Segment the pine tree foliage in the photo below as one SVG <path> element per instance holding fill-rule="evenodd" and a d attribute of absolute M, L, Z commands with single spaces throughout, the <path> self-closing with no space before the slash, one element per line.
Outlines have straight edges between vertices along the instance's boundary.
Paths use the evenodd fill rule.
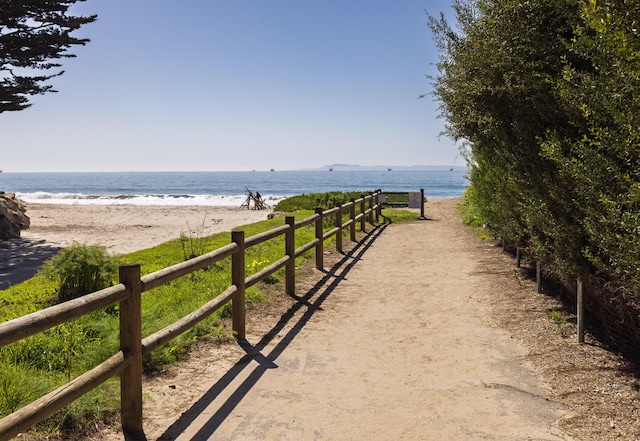
<path fill-rule="evenodd" d="M 29 97 L 55 91 L 47 81 L 62 74 L 60 59 L 75 56 L 67 51 L 73 46 L 87 44 L 88 39 L 72 37 L 71 33 L 85 24 L 95 21 L 97 16 L 69 16 L 69 7 L 82 0 L 52 1 L 44 0 L 0 0 L 0 112 L 22 110 L 30 106 Z"/>

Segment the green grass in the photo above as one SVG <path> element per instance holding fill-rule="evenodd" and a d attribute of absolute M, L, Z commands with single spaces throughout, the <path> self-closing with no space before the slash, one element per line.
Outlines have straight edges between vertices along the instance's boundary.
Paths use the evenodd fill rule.
<path fill-rule="evenodd" d="M 118 310 L 115 306 L 88 315 L 7 346 L 0 348 L 0 416 L 6 415 L 25 405 L 92 368 L 114 354 L 119 349 L 119 323 Z M 231 284 L 230 258 L 144 293 L 142 298 L 143 322 L 143 338 L 176 321 L 214 298 Z M 142 275 L 185 261 L 185 252 L 195 250 L 204 253 L 220 248 L 230 243 L 232 234 L 226 232 L 210 236 L 182 237 L 151 248 L 119 256 L 119 262 L 138 262 L 141 266 Z M 51 433 L 64 426 L 82 427 L 106 415 L 119 411 L 119 385 L 117 379 L 112 379 L 101 387 L 72 404 L 37 428 L 40 433 Z M 3 291 L 0 301 L 0 321 L 5 321 L 48 307 L 56 302 L 58 295 L 56 284 L 41 274 L 33 278 Z M 197 339 L 229 337 L 220 325 L 222 317 L 231 311 L 229 306 L 171 342 L 144 357 L 144 366 L 147 371 L 157 370 L 180 359 Z M 282 236 L 247 249 L 246 262 L 247 276 L 259 271 L 284 255 L 284 239 Z M 297 220 L 307 218 L 315 213 L 307 206 L 320 200 L 332 204 L 336 197 L 352 196 L 348 193 L 330 193 L 326 198 L 310 195 L 281 203 L 283 207 L 288 206 Z M 236 228 L 245 231 L 246 238 L 283 225 L 284 219 L 280 217 Z M 416 213 L 400 209 L 384 209 L 381 222 L 404 222 L 418 219 Z M 311 225 L 296 231 L 296 249 L 315 238 L 315 226 Z M 266 301 L 259 284 L 247 290 L 247 303 Z M 271 284 L 285 283 L 282 269 L 264 281 Z M 300 259 L 314 256 L 313 249 Z"/>
<path fill-rule="evenodd" d="M 348 203 L 352 199 L 358 199 L 364 194 L 370 194 L 372 191 L 361 192 L 356 191 L 352 192 L 338 192 L 312 193 L 290 197 L 280 202 L 274 207 L 274 211 L 288 212 L 289 213 L 301 210 L 309 210 L 313 211 L 316 207 L 320 207 L 326 210 L 334 207 L 336 203 Z"/>
<path fill-rule="evenodd" d="M 404 193 L 400 194 L 390 194 L 386 196 L 386 200 L 388 203 L 392 203 L 399 204 L 397 203 L 408 204 L 409 202 L 409 197 L 408 193 Z"/>
<path fill-rule="evenodd" d="M 400 223 L 414 221 L 419 219 L 419 214 L 415 212 L 400 208 L 384 208 L 381 213 L 381 217 L 380 221 L 386 223 Z"/>
<path fill-rule="evenodd" d="M 493 239 L 493 235 L 489 232 L 483 219 L 481 211 L 476 201 L 475 190 L 472 186 L 468 186 L 466 190 L 461 202 L 457 207 L 458 211 L 460 212 L 463 220 L 463 224 L 472 228 L 480 239 L 485 240 L 489 240 Z"/>

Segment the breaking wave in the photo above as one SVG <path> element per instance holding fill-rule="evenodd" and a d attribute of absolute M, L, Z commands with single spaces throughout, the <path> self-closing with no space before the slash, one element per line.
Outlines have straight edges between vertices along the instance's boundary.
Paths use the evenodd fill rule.
<path fill-rule="evenodd" d="M 246 201 L 247 195 L 200 195 L 178 194 L 160 194 L 138 195 L 125 194 L 111 195 L 90 195 L 79 193 L 62 193 L 35 192 L 31 193 L 16 193 L 17 197 L 25 202 L 36 203 L 59 204 L 96 205 L 155 205 L 178 206 L 206 206 L 239 207 Z M 285 196 L 263 195 L 266 203 L 272 206 L 285 198 Z"/>

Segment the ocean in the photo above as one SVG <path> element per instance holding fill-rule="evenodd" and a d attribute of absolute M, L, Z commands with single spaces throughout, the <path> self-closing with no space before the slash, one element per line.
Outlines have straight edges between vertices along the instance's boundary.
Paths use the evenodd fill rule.
<path fill-rule="evenodd" d="M 0 173 L 0 190 L 16 193 L 17 197 L 27 202 L 37 203 L 109 205 L 113 204 L 239 206 L 245 201 L 247 188 L 253 192 L 259 191 L 271 206 L 284 198 L 295 195 L 333 191 L 358 191 L 367 192 L 379 189 L 386 191 L 417 191 L 424 189 L 426 198 L 448 198 L 461 196 L 467 185 L 465 168 L 457 167 L 418 171 L 413 170 L 355 171 L 257 171 L 235 172 L 118 172 Z"/>

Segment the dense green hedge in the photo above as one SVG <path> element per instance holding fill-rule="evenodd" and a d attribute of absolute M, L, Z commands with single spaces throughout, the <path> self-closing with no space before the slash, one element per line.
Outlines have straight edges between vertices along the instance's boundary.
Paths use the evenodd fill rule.
<path fill-rule="evenodd" d="M 449 136 L 464 141 L 464 151 L 470 166 L 470 186 L 467 198 L 477 222 L 487 227 L 493 234 L 527 248 L 533 258 L 545 260 L 555 272 L 581 277 L 589 281 L 592 292 L 590 299 L 591 309 L 608 322 L 618 321 L 625 328 L 616 330 L 619 341 L 640 337 L 638 318 L 640 299 L 640 43 L 640 3 L 605 0 L 504 0 L 472 1 L 454 0 L 457 25 L 451 27 L 443 17 L 428 17 L 440 52 L 439 73 L 434 82 L 436 96 L 441 102 Z"/>

